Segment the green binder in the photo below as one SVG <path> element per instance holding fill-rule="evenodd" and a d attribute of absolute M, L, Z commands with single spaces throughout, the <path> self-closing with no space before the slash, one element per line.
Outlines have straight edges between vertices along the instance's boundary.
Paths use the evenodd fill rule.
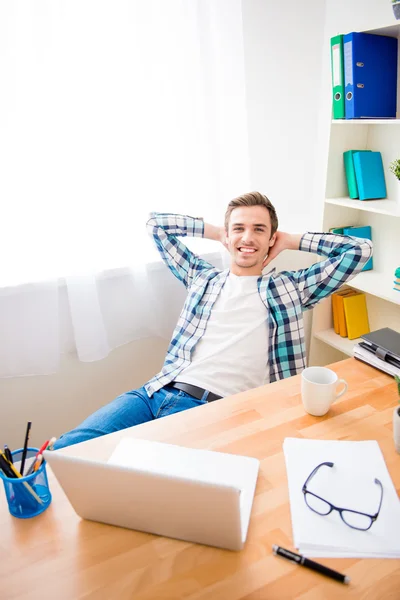
<path fill-rule="evenodd" d="M 370 150 L 349 150 L 343 153 L 345 171 L 348 189 L 350 199 L 359 199 L 359 194 L 356 176 L 353 159 L 353 154 L 357 152 L 370 152 Z"/>
<path fill-rule="evenodd" d="M 333 119 L 345 119 L 345 105 L 344 82 L 344 64 L 343 41 L 343 35 L 338 35 L 331 38 L 331 60 L 332 82 L 333 110 Z"/>

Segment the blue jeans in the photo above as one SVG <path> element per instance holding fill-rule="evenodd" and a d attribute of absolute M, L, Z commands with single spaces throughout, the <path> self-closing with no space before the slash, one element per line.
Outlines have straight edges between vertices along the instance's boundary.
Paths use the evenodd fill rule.
<path fill-rule="evenodd" d="M 54 444 L 54 450 L 58 449 L 133 426 L 201 405 L 207 403 L 206 397 L 207 393 L 199 400 L 184 392 L 170 387 L 166 386 L 149 397 L 144 387 L 123 394 L 107 405 L 101 408 L 86 419 L 76 428 L 62 435 Z"/>

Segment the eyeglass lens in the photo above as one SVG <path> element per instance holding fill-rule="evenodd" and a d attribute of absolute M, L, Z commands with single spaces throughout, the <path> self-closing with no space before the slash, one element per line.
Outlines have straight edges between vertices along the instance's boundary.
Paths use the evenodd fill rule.
<path fill-rule="evenodd" d="M 342 510 L 341 513 L 342 518 L 347 525 L 354 528 L 363 530 L 368 529 L 371 525 L 372 520 L 369 516 L 347 510 Z M 309 508 L 320 515 L 328 515 L 331 511 L 331 507 L 329 503 L 307 491 L 305 494 L 305 500 Z"/>

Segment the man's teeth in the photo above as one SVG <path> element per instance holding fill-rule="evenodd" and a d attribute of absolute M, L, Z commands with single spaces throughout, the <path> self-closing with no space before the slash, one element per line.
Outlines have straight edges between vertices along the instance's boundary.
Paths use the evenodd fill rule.
<path fill-rule="evenodd" d="M 245 248 L 241 248 L 239 249 L 241 252 L 248 253 L 254 253 L 255 251 L 255 249 Z"/>

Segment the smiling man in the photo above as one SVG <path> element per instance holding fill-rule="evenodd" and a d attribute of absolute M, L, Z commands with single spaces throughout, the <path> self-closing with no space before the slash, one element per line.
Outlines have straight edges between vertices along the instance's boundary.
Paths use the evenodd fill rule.
<path fill-rule="evenodd" d="M 232 199 L 227 208 L 224 228 L 205 223 L 199 218 L 173 214 L 153 213 L 147 225 L 163 260 L 172 272 L 187 288 L 187 297 L 172 338 L 162 370 L 141 388 L 125 393 L 87 418 L 79 427 L 61 436 L 54 446 L 55 449 L 119 430 L 187 409 L 299 373 L 306 367 L 303 311 L 313 308 L 318 302 L 339 288 L 360 271 L 372 255 L 371 241 L 337 235 L 320 233 L 290 234 L 279 231 L 276 211 L 267 197 L 257 191 Z M 178 237 L 195 236 L 220 241 L 229 251 L 231 258 L 230 268 L 222 272 L 190 251 Z M 326 258 L 307 269 L 277 273 L 273 270 L 263 275 L 262 270 L 284 249 L 313 252 Z"/>

